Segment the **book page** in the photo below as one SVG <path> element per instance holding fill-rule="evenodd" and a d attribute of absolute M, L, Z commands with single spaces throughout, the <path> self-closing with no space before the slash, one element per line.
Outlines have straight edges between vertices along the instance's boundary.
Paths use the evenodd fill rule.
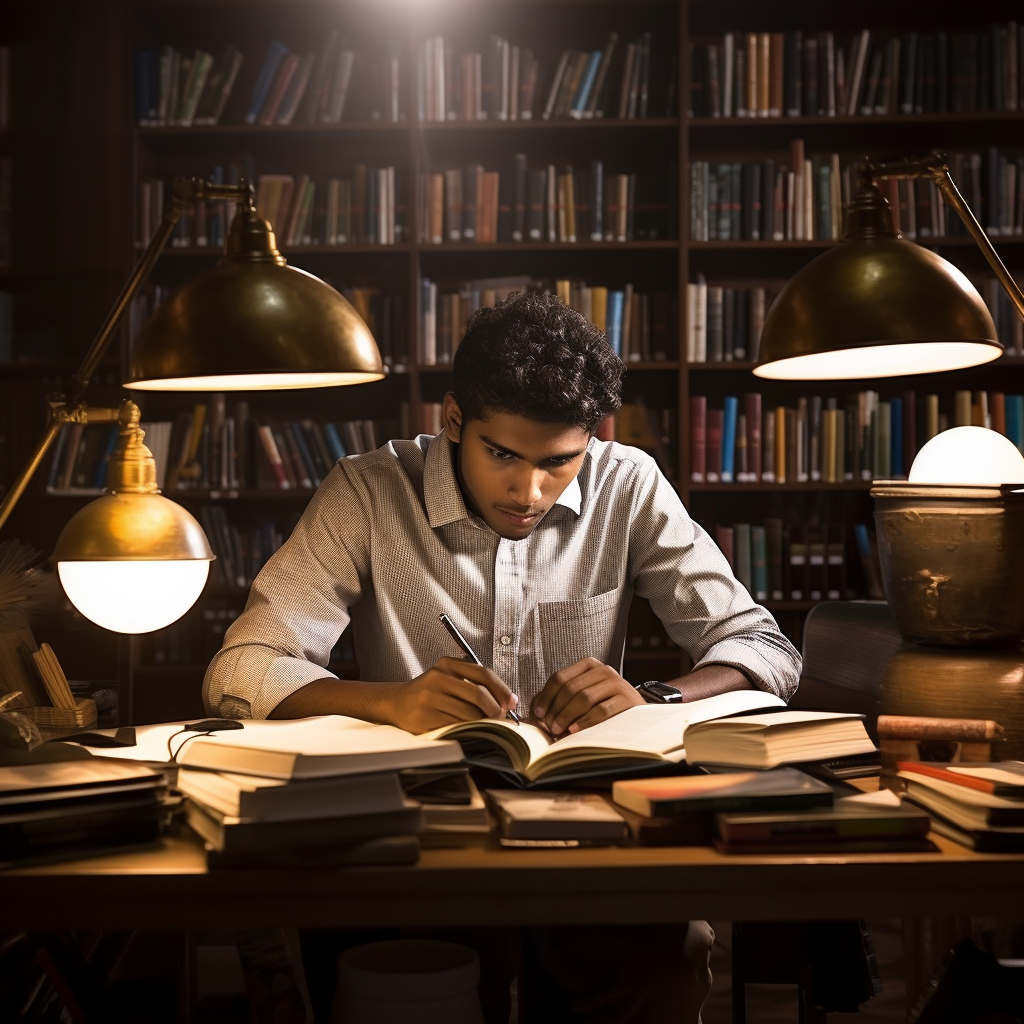
<path fill-rule="evenodd" d="M 754 690 L 742 690 L 723 694 L 697 701 L 679 704 L 647 704 L 631 708 L 608 720 L 555 741 L 551 748 L 552 755 L 557 750 L 561 758 L 570 749 L 633 751 L 664 755 L 682 748 L 684 731 L 688 725 L 752 709 L 772 707 L 785 707 L 785 702 L 770 693 Z"/>
<path fill-rule="evenodd" d="M 770 728 L 805 725 L 840 719 L 863 719 L 864 715 L 851 713 L 792 710 L 784 710 L 758 714 L 745 715 L 741 718 L 724 720 L 720 722 L 701 719 L 695 720 L 688 724 L 695 725 L 699 721 L 706 721 L 705 729 L 721 729 L 733 732 L 758 732 Z"/>
<path fill-rule="evenodd" d="M 482 719 L 474 721 L 454 724 L 421 734 L 421 739 L 485 739 L 497 743 L 508 752 L 515 767 L 520 771 L 539 757 L 552 745 L 553 741 L 547 732 L 527 722 L 516 723 L 503 719 Z"/>

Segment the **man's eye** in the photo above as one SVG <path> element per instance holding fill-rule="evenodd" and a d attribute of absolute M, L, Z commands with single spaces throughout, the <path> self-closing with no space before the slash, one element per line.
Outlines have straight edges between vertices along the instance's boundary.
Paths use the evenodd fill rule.
<path fill-rule="evenodd" d="M 512 458 L 510 453 L 493 449 L 489 449 L 491 455 L 495 458 L 501 461 L 506 461 Z"/>

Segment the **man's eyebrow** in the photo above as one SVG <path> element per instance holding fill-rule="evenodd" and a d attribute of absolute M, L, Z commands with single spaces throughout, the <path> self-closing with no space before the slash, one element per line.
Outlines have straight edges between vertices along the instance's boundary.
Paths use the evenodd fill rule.
<path fill-rule="evenodd" d="M 498 442 L 486 435 L 481 434 L 480 439 L 488 446 L 519 459 L 523 459 L 526 457 Z M 585 451 L 585 448 L 580 448 L 572 451 L 555 453 L 547 456 L 541 461 L 549 461 L 557 459 L 570 460 L 577 457 Z"/>

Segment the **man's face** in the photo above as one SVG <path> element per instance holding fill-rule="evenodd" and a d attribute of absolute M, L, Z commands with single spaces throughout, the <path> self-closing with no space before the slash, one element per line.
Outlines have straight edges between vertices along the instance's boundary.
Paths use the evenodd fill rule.
<path fill-rule="evenodd" d="M 577 426 L 544 423 L 510 413 L 490 412 L 485 419 L 464 422 L 454 396 L 449 392 L 444 401 L 444 421 L 448 438 L 459 445 L 457 472 L 467 504 L 501 537 L 517 540 L 528 536 L 578 473 L 590 438 L 589 432 Z"/>

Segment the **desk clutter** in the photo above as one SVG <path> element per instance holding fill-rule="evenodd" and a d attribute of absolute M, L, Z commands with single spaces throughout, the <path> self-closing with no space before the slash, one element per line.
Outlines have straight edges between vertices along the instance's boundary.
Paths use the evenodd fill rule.
<path fill-rule="evenodd" d="M 930 850 L 929 829 L 979 850 L 1024 850 L 1024 764 L 1013 762 L 907 760 L 888 765 L 881 790 L 868 793 L 846 781 L 845 775 L 878 773 L 878 756 L 859 716 L 775 709 L 769 696 L 743 691 L 683 706 L 644 705 L 566 739 L 553 741 L 534 726 L 494 720 L 467 723 L 417 736 L 399 729 L 335 715 L 290 721 L 209 720 L 82 732 L 54 745 L 35 745 L 27 762 L 0 766 L 0 840 L 5 865 L 59 859 L 157 841 L 164 826 L 187 827 L 202 840 L 210 868 L 281 866 L 323 867 L 416 863 L 422 846 L 500 845 L 518 847 L 609 845 L 708 845 L 728 854 L 906 851 Z M 922 727 L 929 735 L 941 727 L 927 720 Z"/>

